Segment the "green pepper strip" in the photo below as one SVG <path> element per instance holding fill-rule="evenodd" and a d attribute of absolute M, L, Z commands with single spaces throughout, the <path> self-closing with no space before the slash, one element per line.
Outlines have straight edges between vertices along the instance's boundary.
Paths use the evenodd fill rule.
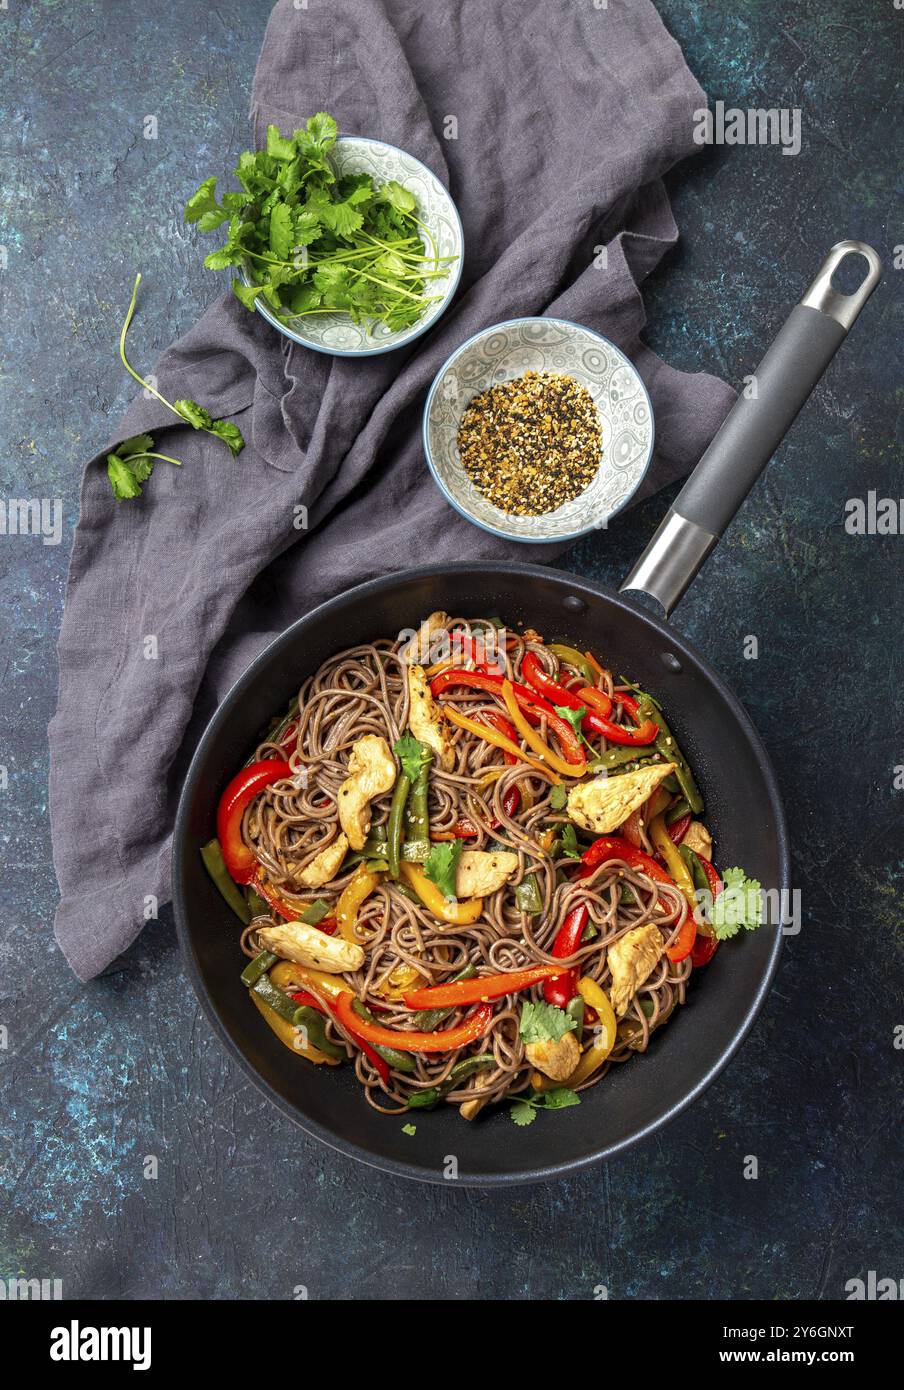
<path fill-rule="evenodd" d="M 709 881 L 696 853 L 690 846 L 682 844 L 679 848 L 679 852 L 687 865 L 691 873 L 695 889 L 710 892 Z"/>
<path fill-rule="evenodd" d="M 515 898 L 518 909 L 530 915 L 535 915 L 541 912 L 543 908 L 542 899 L 535 875 L 529 873 L 515 889 Z"/>
<path fill-rule="evenodd" d="M 241 974 L 240 979 L 247 986 L 251 987 L 277 962 L 278 957 L 265 949 L 248 962 Z"/>
<path fill-rule="evenodd" d="M 666 824 L 670 825 L 674 824 L 685 816 L 691 813 L 691 808 L 689 803 L 686 798 L 681 798 L 671 809 L 666 812 L 665 819 Z"/>
<path fill-rule="evenodd" d="M 393 879 L 398 879 L 400 872 L 400 858 L 405 807 L 411 787 L 411 779 L 403 772 L 399 776 L 393 794 L 387 826 L 387 849 L 386 856 L 389 873 Z"/>
<path fill-rule="evenodd" d="M 655 748 L 677 767 L 675 773 L 681 790 L 691 809 L 696 815 L 703 811 L 704 804 L 703 799 L 687 760 L 670 730 L 661 712 L 650 695 L 645 692 L 639 692 L 638 712 L 641 717 L 652 719 L 660 731 L 654 743 Z"/>
<path fill-rule="evenodd" d="M 299 914 L 296 920 L 305 924 L 315 926 L 329 914 L 331 910 L 331 905 L 323 900 L 316 900 L 312 905 Z"/>
<path fill-rule="evenodd" d="M 228 905 L 246 926 L 251 920 L 251 910 L 240 889 L 228 873 L 218 839 L 215 838 L 202 847 L 200 853 L 205 867 L 211 879 Z"/>
<path fill-rule="evenodd" d="M 594 771 L 605 769 L 611 773 L 634 770 L 635 766 L 643 759 L 653 757 L 657 752 L 655 744 L 632 746 L 627 745 L 611 747 L 592 761 L 589 770 Z"/>
<path fill-rule="evenodd" d="M 246 900 L 252 919 L 259 916 L 271 914 L 272 910 L 270 906 L 254 889 L 248 886 L 245 893 Z"/>
<path fill-rule="evenodd" d="M 411 1096 L 408 1102 L 410 1108 L 432 1109 L 437 1103 L 457 1087 L 458 1083 L 480 1068 L 496 1064 L 494 1054 L 483 1054 L 466 1058 L 454 1065 L 448 1078 L 438 1086 L 428 1088 Z"/>
<path fill-rule="evenodd" d="M 305 1030 L 308 1042 L 322 1053 L 338 1060 L 347 1060 L 347 1052 L 327 1036 L 325 1021 L 322 1015 L 308 1004 L 296 1008 L 292 1020 L 294 1025 Z"/>
<path fill-rule="evenodd" d="M 414 1027 L 419 1031 L 435 1032 L 440 1024 L 454 1012 L 454 1008 L 437 1008 L 418 1011 L 413 1017 Z M 477 974 L 476 967 L 469 963 L 462 970 L 452 977 L 453 981 L 472 978 Z"/>
<path fill-rule="evenodd" d="M 271 1009 L 288 1022 L 293 1023 L 298 1006 L 289 996 L 272 984 L 267 975 L 263 974 L 253 983 L 252 988 Z"/>
<path fill-rule="evenodd" d="M 391 1047 L 380 1045 L 374 1045 L 374 1050 L 392 1069 L 405 1073 L 413 1073 L 416 1067 L 416 1060 L 413 1054 L 399 1051 Z M 355 999 L 353 1003 L 354 1012 L 371 1023 L 377 1022 L 374 1016 L 359 999 Z"/>
<path fill-rule="evenodd" d="M 548 648 L 560 661 L 564 661 L 581 673 L 587 685 L 596 688 L 597 684 L 597 674 L 581 652 L 572 646 L 559 642 L 550 643 Z"/>

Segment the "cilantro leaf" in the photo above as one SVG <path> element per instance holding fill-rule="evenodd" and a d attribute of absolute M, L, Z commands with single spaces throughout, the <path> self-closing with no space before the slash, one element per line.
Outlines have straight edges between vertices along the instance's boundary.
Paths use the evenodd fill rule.
<path fill-rule="evenodd" d="M 333 117 L 324 112 L 319 112 L 309 118 L 306 124 L 306 136 L 313 146 L 318 148 L 322 151 L 328 150 L 335 142 L 338 135 L 338 126 Z"/>
<path fill-rule="evenodd" d="M 393 751 L 400 761 L 404 773 L 412 782 L 417 779 L 423 767 L 432 761 L 432 753 L 425 745 L 411 735 L 407 733 L 394 744 Z"/>
<path fill-rule="evenodd" d="M 294 242 L 294 226 L 292 209 L 286 203 L 277 203 L 273 208 L 270 216 L 269 239 L 269 246 L 272 253 L 279 260 L 287 260 L 293 248 Z"/>
<path fill-rule="evenodd" d="M 217 177 L 213 176 L 205 180 L 187 202 L 184 211 L 184 220 L 190 223 L 198 222 L 206 214 L 214 210 L 220 211 L 216 198 L 216 191 Z"/>
<path fill-rule="evenodd" d="M 414 195 L 401 184 L 394 180 L 386 183 L 379 189 L 379 196 L 393 207 L 403 212 L 412 213 L 416 208 L 417 204 Z"/>
<path fill-rule="evenodd" d="M 263 286 L 255 285 L 247 285 L 242 282 L 234 279 L 231 286 L 234 294 L 245 307 L 250 310 L 254 310 L 257 297 L 262 293 Z"/>
<path fill-rule="evenodd" d="M 154 448 L 154 440 L 150 434 L 146 433 L 130 437 L 118 445 L 115 452 L 122 459 L 126 459 L 136 454 L 143 454 Z"/>
<path fill-rule="evenodd" d="M 287 162 L 293 160 L 296 152 L 294 139 L 286 139 L 282 137 L 278 125 L 270 124 L 267 129 L 267 154 L 277 160 Z"/>
<path fill-rule="evenodd" d="M 234 423 L 224 420 L 214 420 L 208 428 L 208 432 L 223 440 L 234 458 L 243 450 L 245 442 L 242 433 Z"/>
<path fill-rule="evenodd" d="M 553 847 L 553 851 L 556 857 L 565 857 L 580 859 L 581 853 L 574 824 L 567 823 L 561 826 L 561 833 Z"/>
<path fill-rule="evenodd" d="M 554 1087 L 549 1091 L 530 1096 L 519 1096 L 511 1103 L 510 1116 L 514 1123 L 520 1127 L 526 1126 L 532 1123 L 539 1109 L 554 1110 L 569 1108 L 581 1104 L 580 1096 L 568 1087 Z"/>
<path fill-rule="evenodd" d="M 710 911 L 710 920 L 718 940 L 725 940 L 735 936 L 742 927 L 748 930 L 754 930 L 761 924 L 763 907 L 762 888 L 759 881 L 748 878 L 742 869 L 736 867 L 727 869 L 723 873 L 723 890 L 713 901 Z"/>
<path fill-rule="evenodd" d="M 556 785 L 552 787 L 550 795 L 550 807 L 554 810 L 563 810 L 567 803 L 567 790 L 564 785 Z"/>
<path fill-rule="evenodd" d="M 189 399 L 181 399 L 173 402 L 173 410 L 196 429 L 210 429 L 213 422 L 210 413 L 196 402 Z"/>
<path fill-rule="evenodd" d="M 409 1136 L 415 1136 L 417 1131 L 414 1124 L 409 1122 L 402 1126 L 402 1132 Z"/>
<path fill-rule="evenodd" d="M 115 497 L 121 500 L 131 499 L 140 495 L 141 491 L 141 484 L 134 471 L 127 461 L 123 459 L 115 453 L 107 454 L 107 473 Z"/>
<path fill-rule="evenodd" d="M 557 1042 L 568 1032 L 577 1028 L 577 1020 L 564 1010 L 545 1002 L 525 1001 L 522 1007 L 519 1031 L 524 1044 L 548 1042 Z"/>
<path fill-rule="evenodd" d="M 438 886 L 447 899 L 456 899 L 456 873 L 463 847 L 462 841 L 457 839 L 453 841 L 438 842 L 434 844 L 423 866 L 424 873 Z"/>

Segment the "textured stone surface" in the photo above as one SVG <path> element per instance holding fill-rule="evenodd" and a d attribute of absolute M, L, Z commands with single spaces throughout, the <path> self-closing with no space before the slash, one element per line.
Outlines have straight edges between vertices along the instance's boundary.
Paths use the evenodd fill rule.
<path fill-rule="evenodd" d="M 216 287 L 181 221 L 181 204 L 201 174 L 224 167 L 245 143 L 249 87 L 269 0 L 129 4 L 10 0 L 0 16 L 3 295 L 2 495 L 63 498 L 63 544 L 0 537 L 3 692 L 0 745 L 10 784 L 0 800 L 4 854 L 0 1013 L 9 1045 L 0 1051 L 0 1276 L 62 1277 L 68 1296 L 287 1297 L 302 1283 L 313 1297 L 590 1297 L 601 1283 L 619 1297 L 843 1297 L 845 1281 L 870 1269 L 900 1277 L 901 1058 L 892 1031 L 903 1020 L 901 791 L 893 791 L 894 764 L 904 763 L 899 698 L 902 537 L 849 537 L 842 526 L 846 498 L 901 493 L 900 274 L 889 265 L 901 233 L 900 81 L 904 14 L 874 0 L 740 0 L 730 7 L 665 0 L 660 9 L 707 91 L 728 104 L 802 107 L 803 150 L 793 159 L 774 148 L 709 151 L 670 179 L 683 243 L 647 287 L 651 344 L 676 365 L 715 369 L 737 384 L 751 369 L 828 245 L 844 235 L 872 241 L 889 264 L 884 286 L 676 618 L 741 695 L 775 760 L 788 807 L 807 922 L 788 944 L 770 1001 L 739 1058 L 688 1114 L 626 1158 L 568 1181 L 501 1193 L 424 1188 L 368 1171 L 306 1139 L 237 1074 L 203 1020 L 183 974 L 169 916 L 146 932 L 127 969 L 82 988 L 50 942 L 55 890 L 47 830 L 45 729 L 55 702 L 54 650 L 83 461 L 101 445 L 132 390 L 116 359 L 116 338 L 135 268 L 147 279 L 134 356 L 147 365 L 207 304 Z M 667 499 L 651 500 L 572 552 L 571 568 L 615 584 L 651 533 Z M 759 1180 L 742 1178 L 746 1154 L 759 1156 Z M 758 635 L 759 660 L 743 660 L 742 640 Z M 143 1178 L 144 1156 L 159 1157 L 158 1181 Z M 157 115 L 158 140 L 142 136 L 147 114 Z"/>

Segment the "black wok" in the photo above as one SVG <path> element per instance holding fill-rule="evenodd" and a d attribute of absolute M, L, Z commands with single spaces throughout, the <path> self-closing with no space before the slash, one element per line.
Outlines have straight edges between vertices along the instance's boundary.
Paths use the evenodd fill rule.
<path fill-rule="evenodd" d="M 363 585 L 317 608 L 274 641 L 230 691 L 205 732 L 191 766 L 180 803 L 174 839 L 174 897 L 179 936 L 195 990 L 213 1027 L 255 1084 L 310 1134 L 367 1163 L 412 1178 L 438 1182 L 451 1175 L 464 1184 L 520 1183 L 562 1175 L 628 1148 L 687 1107 L 726 1065 L 751 1027 L 774 974 L 782 940 L 775 923 L 735 940 L 692 978 L 688 1002 L 653 1039 L 648 1053 L 616 1068 L 573 1109 L 544 1117 L 527 1131 L 514 1127 L 503 1106 L 467 1124 L 452 1106 L 417 1116 L 417 1133 L 406 1136 L 400 1119 L 381 1116 L 367 1105 L 350 1069 L 313 1069 L 291 1055 L 249 1005 L 240 977 L 236 922 L 202 867 L 199 849 L 212 836 L 219 792 L 251 750 L 273 713 L 288 704 L 304 678 L 338 649 L 417 625 L 434 608 L 462 615 L 498 612 L 509 625 L 528 624 L 550 637 L 561 634 L 604 655 L 607 664 L 656 693 L 698 776 L 721 865 L 740 863 L 769 890 L 790 889 L 788 837 L 780 797 L 768 756 L 741 704 L 692 646 L 640 603 L 554 569 L 529 565 L 482 563 L 420 568 Z M 878 279 L 879 261 L 868 247 L 841 242 L 782 330 L 757 372 L 758 396 L 738 403 L 625 586 L 644 591 L 669 612 L 781 438 Z M 867 257 L 871 271 L 855 296 L 838 296 L 829 284 L 833 266 L 851 250 Z"/>

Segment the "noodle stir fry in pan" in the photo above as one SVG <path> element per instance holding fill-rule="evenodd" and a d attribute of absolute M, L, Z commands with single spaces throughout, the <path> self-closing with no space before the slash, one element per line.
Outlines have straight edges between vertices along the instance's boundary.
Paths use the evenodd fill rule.
<path fill-rule="evenodd" d="M 437 611 L 415 632 L 346 649 L 320 666 L 225 790 L 218 809 L 217 836 L 203 851 L 207 869 L 245 925 L 241 938 L 249 999 L 284 1043 L 316 1066 L 351 1064 L 370 1104 L 389 1115 L 451 1103 L 467 1119 L 504 1098 L 516 1100 L 512 1117 L 525 1124 L 538 1109 L 571 1106 L 613 1066 L 646 1049 L 651 1036 L 684 1001 L 691 972 L 711 959 L 721 938 L 757 924 L 759 886 L 728 870 L 729 894 L 714 870 L 700 791 L 656 700 L 575 647 L 504 628 L 497 619 L 455 619 Z"/>

